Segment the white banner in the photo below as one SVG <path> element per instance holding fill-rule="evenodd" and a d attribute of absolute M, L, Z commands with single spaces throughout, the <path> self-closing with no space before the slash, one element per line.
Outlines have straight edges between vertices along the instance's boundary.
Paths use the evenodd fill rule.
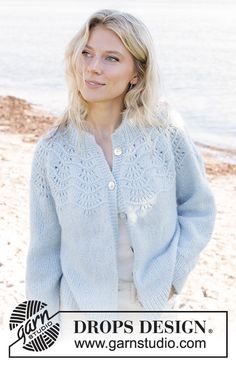
<path fill-rule="evenodd" d="M 228 337 L 227 312 L 222 311 L 216 312 L 179 312 L 65 312 L 49 317 L 44 309 L 11 330 L 10 336 L 9 357 L 135 357 L 227 357 L 227 341 Z"/>

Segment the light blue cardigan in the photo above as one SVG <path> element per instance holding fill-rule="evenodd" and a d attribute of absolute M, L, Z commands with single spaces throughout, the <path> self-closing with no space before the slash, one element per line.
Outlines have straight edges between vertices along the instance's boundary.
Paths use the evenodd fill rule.
<path fill-rule="evenodd" d="M 138 297 L 145 310 L 164 310 L 172 284 L 179 294 L 189 274 L 197 262 L 199 255 L 210 239 L 214 226 L 216 211 L 214 198 L 208 184 L 202 158 L 193 143 L 179 113 L 171 111 L 168 123 L 162 126 L 139 127 L 125 118 L 112 135 L 113 157 L 113 167 L 111 172 L 101 148 L 97 143 L 93 135 L 85 131 L 78 131 L 72 121 L 66 129 L 55 132 L 50 131 L 38 140 L 33 157 L 30 190 L 30 218 L 31 236 L 27 259 L 26 282 L 26 299 L 36 299 L 46 302 L 53 313 L 59 310 L 118 310 L 118 272 L 117 268 L 118 214 L 125 216 L 134 254 L 133 278 L 138 293 Z"/>

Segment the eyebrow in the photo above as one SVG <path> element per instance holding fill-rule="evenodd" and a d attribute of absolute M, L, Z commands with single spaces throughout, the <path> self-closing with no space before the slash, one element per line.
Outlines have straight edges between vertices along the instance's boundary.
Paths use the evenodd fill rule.
<path fill-rule="evenodd" d="M 122 56 L 123 56 L 120 52 L 113 50 L 106 50 L 105 53 L 111 53 L 116 54 Z M 89 45 L 86 45 L 84 46 L 90 49 L 93 50 L 95 49 Z"/>

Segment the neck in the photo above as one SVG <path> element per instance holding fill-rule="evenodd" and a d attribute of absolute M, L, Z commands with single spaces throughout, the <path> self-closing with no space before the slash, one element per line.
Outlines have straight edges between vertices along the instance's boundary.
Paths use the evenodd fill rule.
<path fill-rule="evenodd" d="M 94 104 L 89 106 L 88 110 L 88 114 L 86 120 L 88 122 L 89 126 L 96 135 L 105 138 L 110 137 L 111 135 L 118 127 L 121 123 L 122 119 L 121 112 L 121 106 L 116 104 L 116 105 L 112 104 L 106 105 L 98 103 L 94 103 Z"/>

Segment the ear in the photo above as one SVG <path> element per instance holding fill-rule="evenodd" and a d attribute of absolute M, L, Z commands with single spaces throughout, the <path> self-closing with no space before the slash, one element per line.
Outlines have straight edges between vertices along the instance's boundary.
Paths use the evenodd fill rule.
<path fill-rule="evenodd" d="M 130 84 L 134 85 L 137 84 L 138 80 L 138 76 L 136 75 L 131 79 Z"/>

